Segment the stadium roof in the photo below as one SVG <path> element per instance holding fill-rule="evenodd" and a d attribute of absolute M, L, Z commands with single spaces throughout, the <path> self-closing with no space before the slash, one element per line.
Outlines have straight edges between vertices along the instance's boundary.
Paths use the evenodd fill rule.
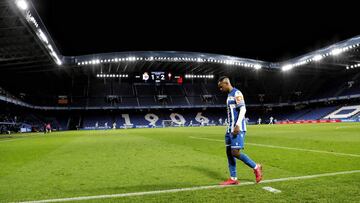
<path fill-rule="evenodd" d="M 27 0 L 0 0 L 0 42 L 1 46 L 0 51 L 0 71 L 21 71 L 52 70 L 61 68 L 83 66 L 111 66 L 112 64 L 135 63 L 150 63 L 199 64 L 187 70 L 189 72 L 205 70 L 207 72 L 216 72 L 219 66 L 241 67 L 251 69 L 264 69 L 281 70 L 286 71 L 294 68 L 301 67 L 302 72 L 321 71 L 334 72 L 348 69 L 348 70 L 360 68 L 360 57 L 359 53 L 360 35 L 320 49 L 285 61 L 272 62 L 240 57 L 207 53 L 176 51 L 140 51 L 105 53 L 97 53 L 89 55 L 71 56 L 63 56 L 58 49 L 46 27 L 42 21 L 31 1 Z"/>
<path fill-rule="evenodd" d="M 0 64 L 1 70 L 8 70 L 37 67 L 48 67 L 54 65 L 55 54 L 58 54 L 58 51 L 45 27 L 42 23 L 40 18 L 37 14 L 36 10 L 29 4 L 22 5 L 22 9 L 16 7 L 15 3 L 4 0 L 0 0 Z M 46 42 L 39 40 L 46 35 Z"/>

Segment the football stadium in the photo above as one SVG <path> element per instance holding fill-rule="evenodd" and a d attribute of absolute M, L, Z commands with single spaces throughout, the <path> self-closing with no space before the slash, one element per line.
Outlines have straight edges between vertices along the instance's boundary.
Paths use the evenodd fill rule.
<path fill-rule="evenodd" d="M 170 25 L 159 20 L 176 11 L 154 10 L 144 2 L 144 11 L 133 10 L 136 4 L 119 8 L 114 4 L 104 6 L 105 2 L 79 2 L 60 1 L 0 0 L 0 202 L 23 202 L 34 203 L 57 202 L 328 202 L 360 202 L 360 29 L 356 30 L 356 23 L 350 26 L 333 22 L 328 30 L 324 24 L 299 29 L 271 27 L 246 28 L 240 32 L 225 29 L 234 23 L 229 21 L 222 30 L 215 29 L 219 22 L 194 17 L 197 9 L 184 11 L 189 17 L 170 18 Z M 131 13 L 146 12 L 140 20 L 132 19 Z M 273 38 L 262 38 L 267 32 L 274 32 Z M 187 26 L 185 22 L 194 18 L 194 22 Z M 237 35 L 242 36 L 242 41 L 235 41 Z M 236 23 L 238 18 L 230 16 Z M 164 36 L 173 37 L 165 41 Z M 209 38 L 203 37 L 205 31 Z"/>

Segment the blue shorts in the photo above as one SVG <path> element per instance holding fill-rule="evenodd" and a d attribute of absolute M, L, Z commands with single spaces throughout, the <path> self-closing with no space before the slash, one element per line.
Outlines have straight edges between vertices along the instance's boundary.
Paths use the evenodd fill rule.
<path fill-rule="evenodd" d="M 246 132 L 247 131 L 243 131 L 236 135 L 236 136 L 231 133 L 226 133 L 225 138 L 225 142 L 226 146 L 231 146 L 231 149 L 244 149 L 244 143 Z"/>

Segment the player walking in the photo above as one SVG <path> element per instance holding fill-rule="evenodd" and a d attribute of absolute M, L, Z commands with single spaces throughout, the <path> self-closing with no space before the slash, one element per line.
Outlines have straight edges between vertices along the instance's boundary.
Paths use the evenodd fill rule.
<path fill-rule="evenodd" d="M 227 102 L 226 100 L 227 108 L 227 116 L 228 124 L 225 137 L 226 151 L 227 156 L 228 160 L 228 164 L 230 175 L 229 179 L 221 183 L 221 185 L 230 185 L 239 184 L 239 181 L 237 179 L 236 158 L 240 160 L 248 166 L 253 169 L 256 179 L 257 184 L 262 180 L 262 167 L 259 163 L 258 165 L 245 154 L 239 151 L 244 148 L 244 141 L 246 132 L 245 113 L 246 113 L 245 102 L 242 93 L 237 89 L 232 86 L 228 77 L 222 76 L 218 81 L 218 86 L 220 91 L 228 93 Z"/>

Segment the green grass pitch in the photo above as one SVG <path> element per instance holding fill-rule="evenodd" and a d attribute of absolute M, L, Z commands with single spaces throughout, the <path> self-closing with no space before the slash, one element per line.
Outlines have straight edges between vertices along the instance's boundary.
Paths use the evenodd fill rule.
<path fill-rule="evenodd" d="M 13 202 L 99 195 L 139 192 L 214 185 L 228 178 L 227 162 L 223 140 L 226 127 L 190 127 L 186 128 L 139 129 L 97 131 L 77 131 L 57 132 L 47 135 L 36 133 L 0 139 L 0 202 Z M 257 162 L 262 163 L 264 168 L 264 180 L 347 171 L 360 170 L 360 142 L 360 123 L 342 123 L 336 124 L 272 125 L 248 126 L 244 152 Z M 292 180 L 231 187 L 136 196 L 88 200 L 79 202 L 268 202 L 360 202 L 360 173 L 354 173 L 299 180 Z M 254 174 L 245 164 L 237 161 L 238 175 L 241 182 L 254 182 Z M 273 193 L 263 190 L 264 185 L 281 190 L 281 193 Z M 270 146 L 288 147 L 287 148 L 267 147 Z M 336 152 L 334 153 L 324 153 L 316 151 Z"/>

